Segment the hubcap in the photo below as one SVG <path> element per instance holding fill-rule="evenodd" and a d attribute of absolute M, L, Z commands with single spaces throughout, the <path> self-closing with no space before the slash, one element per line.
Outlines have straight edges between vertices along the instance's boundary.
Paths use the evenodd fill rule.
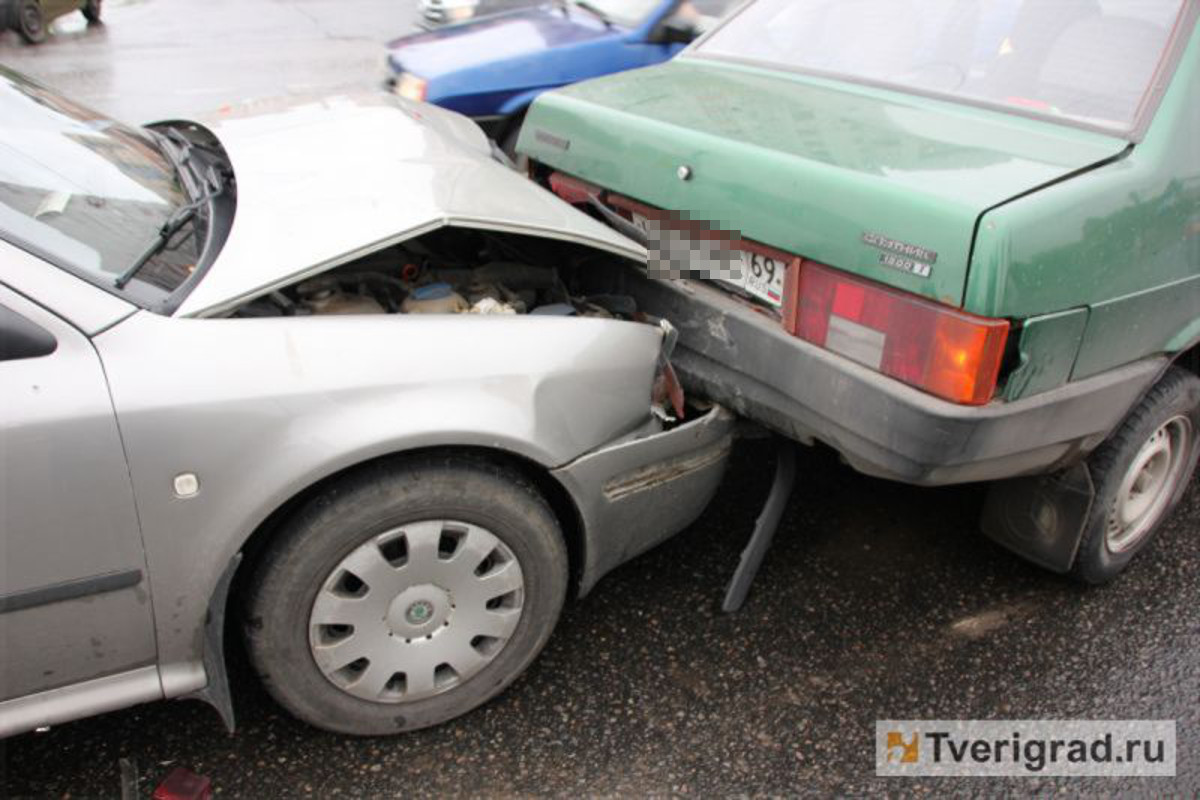
<path fill-rule="evenodd" d="M 450 593 L 441 587 L 431 584 L 422 584 L 401 591 L 390 603 L 384 621 L 389 634 L 409 640 L 429 635 L 448 623 L 454 610 L 454 600 Z"/>
<path fill-rule="evenodd" d="M 427 622 L 433 613 L 433 605 L 424 599 L 410 605 L 406 612 L 406 621 L 413 625 L 418 625 Z"/>
<path fill-rule="evenodd" d="M 468 680 L 497 657 L 515 631 L 522 612 L 524 582 L 520 566 L 513 552 L 493 534 L 478 526 L 455 521 L 434 520 L 408 524 L 375 537 L 349 553 L 328 575 L 311 608 L 309 627 L 310 648 L 317 667 L 335 685 L 353 696 L 376 702 L 408 702 L 432 696 Z"/>
<path fill-rule="evenodd" d="M 1144 443 L 1123 478 L 1109 512 L 1107 521 L 1106 544 L 1109 552 L 1116 553 L 1127 551 L 1140 541 L 1155 525 L 1178 487 L 1186 467 L 1192 428 L 1190 419 L 1179 415 L 1165 423 Z"/>

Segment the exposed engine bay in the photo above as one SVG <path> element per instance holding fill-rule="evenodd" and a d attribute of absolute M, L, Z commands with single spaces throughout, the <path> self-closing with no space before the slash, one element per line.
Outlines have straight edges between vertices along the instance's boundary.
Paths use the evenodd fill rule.
<path fill-rule="evenodd" d="M 246 317 L 343 314 L 521 314 L 596 317 L 658 323 L 639 313 L 633 297 L 603 291 L 603 285 L 618 285 L 611 277 L 622 266 L 618 258 L 586 247 L 526 236 L 449 227 L 415 238 L 261 297 L 240 308 L 233 316 Z"/>
<path fill-rule="evenodd" d="M 236 317 L 262 317 L 373 314 L 454 314 L 586 317 L 645 323 L 663 328 L 664 338 L 659 374 L 655 382 L 653 409 L 661 421 L 671 423 L 689 417 L 683 389 L 669 361 L 678 333 L 668 321 L 640 311 L 633 296 L 619 293 L 623 272 L 631 267 L 617 257 L 586 246 L 530 236 L 462 228 L 441 228 L 257 298 L 232 313 Z M 702 404 L 690 406 L 694 410 L 710 407 Z"/>

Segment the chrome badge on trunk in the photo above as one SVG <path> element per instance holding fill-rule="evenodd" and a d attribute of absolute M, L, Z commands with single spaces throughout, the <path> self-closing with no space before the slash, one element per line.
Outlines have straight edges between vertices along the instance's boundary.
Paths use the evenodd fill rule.
<path fill-rule="evenodd" d="M 879 258 L 881 264 L 924 278 L 930 278 L 932 271 L 932 266 L 938 261 L 938 252 L 890 238 L 878 233 L 867 232 L 862 234 L 863 243 L 884 251 Z"/>

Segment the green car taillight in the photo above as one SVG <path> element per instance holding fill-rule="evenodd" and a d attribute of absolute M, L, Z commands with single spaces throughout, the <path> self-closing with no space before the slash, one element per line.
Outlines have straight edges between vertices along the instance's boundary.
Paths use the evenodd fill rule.
<path fill-rule="evenodd" d="M 994 397 L 1010 327 L 1009 321 L 979 317 L 806 260 L 799 266 L 799 278 L 789 282 L 795 284 L 795 300 L 787 305 L 791 318 L 784 321 L 790 332 L 801 338 L 877 370 L 884 374 L 949 401 L 967 405 L 984 405 Z"/>

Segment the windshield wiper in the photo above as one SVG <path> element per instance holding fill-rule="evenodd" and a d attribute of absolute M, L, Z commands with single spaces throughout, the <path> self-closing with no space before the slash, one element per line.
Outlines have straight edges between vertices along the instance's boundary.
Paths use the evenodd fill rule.
<path fill-rule="evenodd" d="M 172 127 L 166 129 L 165 134 L 151 129 L 151 133 L 157 138 L 164 153 L 172 162 L 180 173 L 186 168 L 195 181 L 202 184 L 206 178 L 211 179 L 212 169 L 217 169 L 220 176 L 224 178 L 231 177 L 232 173 L 224 163 L 224 155 L 220 150 L 209 145 L 192 141 L 179 129 Z M 216 164 L 210 164 L 204 159 L 196 159 L 195 152 L 200 151 L 214 158 Z"/>
<path fill-rule="evenodd" d="M 591 14 L 597 18 L 607 27 L 611 28 L 613 24 L 611 20 L 605 12 L 597 7 L 587 0 L 571 0 L 571 3 L 577 7 Z"/>
<path fill-rule="evenodd" d="M 114 287 L 122 290 L 151 259 L 167 246 L 173 236 L 189 222 L 193 220 L 206 205 L 225 191 L 227 184 L 216 170 L 210 167 L 206 176 L 207 191 L 201 191 L 191 202 L 176 209 L 167 219 L 160 228 L 155 239 L 123 273 L 115 279 Z"/>
<path fill-rule="evenodd" d="M 180 130 L 174 127 L 166 129 L 165 138 L 180 151 L 179 156 L 179 162 L 190 167 L 195 174 L 200 177 L 200 165 L 194 161 L 194 152 L 198 150 L 223 160 L 223 154 L 219 149 L 206 144 L 192 141 Z"/>

